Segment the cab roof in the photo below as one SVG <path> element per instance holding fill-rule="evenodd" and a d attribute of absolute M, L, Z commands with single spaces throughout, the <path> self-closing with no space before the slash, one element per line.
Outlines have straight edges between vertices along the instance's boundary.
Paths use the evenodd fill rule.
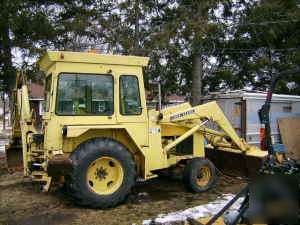
<path fill-rule="evenodd" d="M 92 52 L 80 52 L 60 51 L 48 51 L 39 59 L 38 64 L 42 71 L 47 71 L 53 64 L 57 62 L 76 63 L 82 63 L 99 64 L 116 65 L 133 66 L 137 66 L 144 67 L 148 65 L 149 58 L 147 57 L 132 56 L 110 55 L 100 54 Z"/>

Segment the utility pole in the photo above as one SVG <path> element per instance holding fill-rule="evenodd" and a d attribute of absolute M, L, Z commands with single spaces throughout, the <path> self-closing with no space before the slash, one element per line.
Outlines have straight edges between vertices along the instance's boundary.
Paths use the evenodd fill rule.
<path fill-rule="evenodd" d="M 156 81 L 152 80 L 149 80 L 149 84 L 156 85 L 157 85 L 158 93 L 158 99 L 157 110 L 160 111 L 161 111 L 162 107 L 162 99 L 161 86 L 161 82 L 160 80 Z"/>
<path fill-rule="evenodd" d="M 6 107 L 5 104 L 6 106 L 5 102 L 6 104 L 5 99 L 5 93 L 6 92 L 2 91 L 1 97 L 3 104 L 3 133 L 6 129 Z"/>
<path fill-rule="evenodd" d="M 3 132 L 4 132 L 6 128 L 6 122 L 5 113 L 6 109 L 5 98 L 5 94 L 4 81 L 2 80 L 0 80 L 0 97 L 3 104 L 3 122 L 2 120 L 3 124 L 2 123 L 3 128 L 2 126 Z"/>
<path fill-rule="evenodd" d="M 272 80 L 272 68 L 273 70 L 272 61 L 272 51 L 269 45 L 268 49 L 268 53 L 269 63 L 269 75 Z"/>
<path fill-rule="evenodd" d="M 162 96 L 161 91 L 161 84 L 159 80 L 158 85 L 158 108 L 160 112 L 162 108 L 162 97 L 161 94 Z"/>

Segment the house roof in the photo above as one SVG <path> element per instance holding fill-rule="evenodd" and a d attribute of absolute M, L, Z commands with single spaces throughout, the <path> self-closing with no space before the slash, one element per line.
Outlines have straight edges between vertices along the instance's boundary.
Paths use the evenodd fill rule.
<path fill-rule="evenodd" d="M 173 94 L 167 96 L 167 101 L 170 102 L 185 102 L 186 100 L 185 101 L 185 96 Z"/>
<path fill-rule="evenodd" d="M 232 91 L 228 91 L 212 92 L 207 95 L 202 97 L 203 100 L 209 100 L 222 99 L 241 98 L 245 100 L 246 99 L 254 99 L 265 100 L 266 98 L 267 92 L 258 91 L 238 90 L 234 90 Z M 296 95 L 278 94 L 273 94 L 272 100 L 274 101 L 278 100 L 279 101 L 300 101 L 300 96 Z"/>
<path fill-rule="evenodd" d="M 35 83 L 31 83 L 28 85 L 29 89 L 29 96 L 30 100 L 43 100 L 44 98 L 44 87 L 42 85 Z"/>

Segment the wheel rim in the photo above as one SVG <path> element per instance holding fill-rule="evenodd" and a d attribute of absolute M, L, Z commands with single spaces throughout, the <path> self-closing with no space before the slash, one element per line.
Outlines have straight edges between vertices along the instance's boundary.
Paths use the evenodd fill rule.
<path fill-rule="evenodd" d="M 87 173 L 87 183 L 90 189 L 91 189 L 98 194 L 103 195 L 108 195 L 113 193 L 117 190 L 118 190 L 121 185 L 123 181 L 124 174 L 123 169 L 121 163 L 117 160 L 111 157 L 105 156 L 106 157 L 101 157 L 92 162 L 88 168 Z"/>
<path fill-rule="evenodd" d="M 207 185 L 209 182 L 211 178 L 211 171 L 209 166 L 204 166 L 200 168 L 199 169 L 196 180 L 197 184 L 197 185 L 202 187 Z"/>

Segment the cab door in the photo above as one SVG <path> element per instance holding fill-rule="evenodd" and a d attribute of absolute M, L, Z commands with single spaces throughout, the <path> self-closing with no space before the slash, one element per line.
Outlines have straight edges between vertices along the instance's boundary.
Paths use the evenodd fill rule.
<path fill-rule="evenodd" d="M 123 124 L 126 128 L 126 129 L 141 147 L 148 146 L 148 134 L 147 132 L 148 128 L 147 111 L 146 106 L 144 86 L 143 81 L 143 77 L 139 74 L 120 74 L 118 78 L 119 103 L 118 110 L 117 119 L 118 123 Z"/>

